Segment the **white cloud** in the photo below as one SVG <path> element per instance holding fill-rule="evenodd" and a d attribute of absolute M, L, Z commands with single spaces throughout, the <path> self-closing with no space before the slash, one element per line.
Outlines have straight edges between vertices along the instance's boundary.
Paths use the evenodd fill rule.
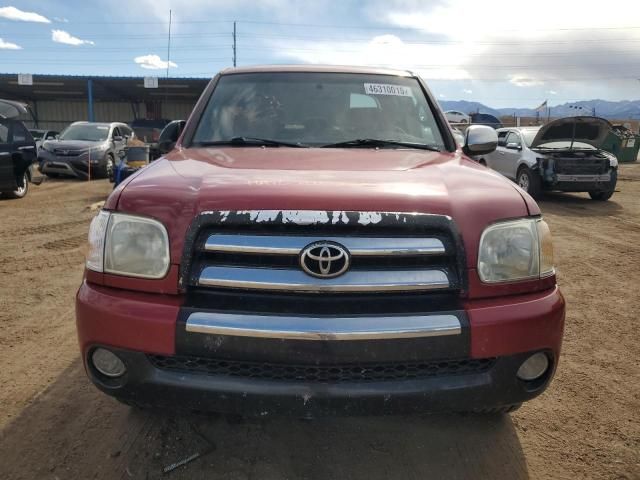
<path fill-rule="evenodd" d="M 63 30 L 52 30 L 52 40 L 57 43 L 59 43 L 76 46 L 83 45 L 94 45 L 94 42 L 89 40 L 83 40 L 79 38 L 75 37 L 71 35 L 67 32 Z"/>
<path fill-rule="evenodd" d="M 461 67 L 465 55 L 452 55 L 449 47 L 440 45 L 436 46 L 412 43 L 406 43 L 395 35 L 385 34 L 373 37 L 369 41 L 363 40 L 301 40 L 292 45 L 290 41 L 283 40 L 270 42 L 270 47 L 280 55 L 299 62 L 327 64 L 350 65 L 370 65 L 403 69 L 409 69 L 416 72 L 425 79 L 470 79 L 469 73 Z"/>
<path fill-rule="evenodd" d="M 468 89 L 463 89 L 463 91 L 462 89 L 463 93 L 468 94 L 472 94 L 473 92 L 472 90 Z"/>
<path fill-rule="evenodd" d="M 168 65 L 171 68 L 176 68 L 179 66 L 177 64 L 171 61 L 167 63 L 168 62 L 163 60 L 157 55 L 145 55 L 145 56 L 134 57 L 134 62 L 143 68 L 148 69 L 166 69 Z"/>
<path fill-rule="evenodd" d="M 5 42 L 1 37 L 0 40 L 0 50 L 18 50 L 22 49 L 22 47 L 14 43 L 9 42 Z"/>
<path fill-rule="evenodd" d="M 557 95 L 558 92 L 553 90 L 548 90 L 547 93 L 549 93 L 551 95 Z"/>
<path fill-rule="evenodd" d="M 439 98 L 444 98 L 447 96 L 444 94 L 440 93 L 439 96 Z"/>
<path fill-rule="evenodd" d="M 538 86 L 544 84 L 544 82 L 540 80 L 520 74 L 515 74 L 510 76 L 509 82 L 519 87 L 527 87 Z"/>
<path fill-rule="evenodd" d="M 53 20 L 60 23 L 67 23 L 70 21 L 66 18 L 62 17 L 54 17 Z"/>
<path fill-rule="evenodd" d="M 12 6 L 6 7 L 0 7 L 0 17 L 5 18 L 10 20 L 30 22 L 45 23 L 51 23 L 49 19 L 43 16 L 33 12 L 28 12 L 20 10 Z"/>
<path fill-rule="evenodd" d="M 481 2 L 473 0 L 447 0 L 439 2 L 411 2 L 403 8 L 390 8 L 387 2 L 379 4 L 383 9 L 386 5 L 387 18 L 394 24 L 432 33 L 443 34 L 454 37 L 472 36 L 475 41 L 497 36 L 511 38 L 521 38 L 546 37 L 551 33 L 568 29 L 596 27 L 603 28 L 615 28 L 632 26 L 634 22 L 629 20 L 637 17 L 640 12 L 640 4 L 626 0 L 609 0 L 606 8 L 599 8 L 579 0 L 567 0 L 560 2 L 556 0 L 538 0 L 533 9 L 529 3 L 514 2 L 510 0 L 486 0 Z M 514 23 L 514 19 L 526 19 L 526 21 Z"/>
<path fill-rule="evenodd" d="M 495 95 L 491 102 L 509 101 L 501 89 L 533 87 L 560 82 L 572 82 L 574 95 L 592 95 L 594 85 L 606 96 L 614 92 L 616 96 L 637 97 L 637 83 L 631 66 L 640 64 L 640 50 L 634 47 L 640 40 L 640 31 L 630 19 L 640 17 L 640 2 L 630 2 L 626 0 L 609 0 L 606 10 L 578 0 L 538 0 L 533 8 L 531 4 L 506 0 L 440 0 L 427 2 L 423 0 L 374 0 L 367 10 L 371 20 L 385 21 L 399 29 L 393 31 L 406 41 L 420 42 L 449 51 L 449 54 L 460 59 L 459 69 L 465 71 L 477 82 L 486 81 L 477 88 L 484 95 Z M 419 63 L 432 63 L 431 58 L 423 56 Z M 624 86 L 624 93 L 620 91 L 619 86 L 613 87 L 615 81 Z"/>

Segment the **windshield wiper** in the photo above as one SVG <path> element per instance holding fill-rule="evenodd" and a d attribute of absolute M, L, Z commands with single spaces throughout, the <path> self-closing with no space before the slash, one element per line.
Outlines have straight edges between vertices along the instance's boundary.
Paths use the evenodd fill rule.
<path fill-rule="evenodd" d="M 322 148 L 341 148 L 376 147 L 395 146 L 426 150 L 439 152 L 441 149 L 431 145 L 419 143 L 380 139 L 368 138 L 363 138 L 361 139 L 357 139 L 329 144 L 322 145 Z"/>
<path fill-rule="evenodd" d="M 194 146 L 214 146 L 218 145 L 220 146 L 224 145 L 239 146 L 273 146 L 278 147 L 280 146 L 298 148 L 307 148 L 310 146 L 300 143 L 288 142 L 270 139 L 253 137 L 238 136 L 225 140 L 194 142 Z"/>

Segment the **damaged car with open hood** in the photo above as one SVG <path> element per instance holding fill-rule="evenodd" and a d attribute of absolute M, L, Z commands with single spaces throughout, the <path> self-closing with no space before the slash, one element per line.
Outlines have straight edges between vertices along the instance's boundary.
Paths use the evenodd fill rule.
<path fill-rule="evenodd" d="M 615 155 L 601 149 L 613 126 L 607 120 L 596 117 L 580 116 L 559 119 L 540 127 L 515 127 L 498 129 L 498 147 L 491 153 L 476 157 L 479 162 L 497 171 L 515 182 L 535 199 L 545 191 L 588 192 L 593 200 L 608 200 L 613 195 L 616 186 L 618 161 Z"/>

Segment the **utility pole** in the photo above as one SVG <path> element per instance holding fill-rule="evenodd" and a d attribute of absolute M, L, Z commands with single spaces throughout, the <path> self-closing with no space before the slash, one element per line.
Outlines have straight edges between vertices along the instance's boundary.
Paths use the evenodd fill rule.
<path fill-rule="evenodd" d="M 169 13 L 169 19 L 168 34 L 167 55 L 167 61 L 166 76 L 167 80 L 169 78 L 170 58 L 171 35 L 172 15 L 172 11 L 170 8 Z"/>
<path fill-rule="evenodd" d="M 233 24 L 233 48 L 232 46 L 233 52 L 233 66 L 236 67 L 236 63 L 237 59 L 236 54 L 236 21 L 234 21 Z"/>
<path fill-rule="evenodd" d="M 168 102 L 168 84 L 170 64 L 170 58 L 171 36 L 172 15 L 172 11 L 170 8 L 169 13 L 168 38 L 167 51 L 167 59 L 166 78 L 167 82 L 165 85 L 165 103 Z M 148 114 L 147 117 L 148 119 Z"/>

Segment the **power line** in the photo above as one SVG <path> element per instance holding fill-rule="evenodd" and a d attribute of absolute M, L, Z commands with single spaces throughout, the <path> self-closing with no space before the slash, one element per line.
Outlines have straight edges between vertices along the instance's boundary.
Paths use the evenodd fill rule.
<path fill-rule="evenodd" d="M 391 30 L 422 31 L 426 30 L 418 27 L 391 25 L 356 25 L 309 23 L 281 22 L 246 19 L 199 19 L 173 20 L 173 24 L 222 24 L 226 23 L 230 24 L 234 22 L 258 25 L 283 26 L 290 27 L 312 27 L 317 28 L 363 30 Z M 527 27 L 527 31 L 537 31 L 541 32 L 548 31 L 608 31 L 639 30 L 640 26 L 636 25 L 630 25 L 626 26 L 595 26 L 573 27 L 558 27 L 536 28 Z M 82 21 L 71 21 L 67 23 L 55 23 L 51 25 L 55 25 L 75 27 L 86 25 L 166 25 L 166 21 L 152 21 L 148 20 L 140 21 Z M 503 28 L 497 29 L 493 28 L 492 32 L 514 32 L 522 30 L 517 28 Z M 0 24 L 12 24 L 18 26 L 19 24 L 11 20 L 0 20 Z"/>

